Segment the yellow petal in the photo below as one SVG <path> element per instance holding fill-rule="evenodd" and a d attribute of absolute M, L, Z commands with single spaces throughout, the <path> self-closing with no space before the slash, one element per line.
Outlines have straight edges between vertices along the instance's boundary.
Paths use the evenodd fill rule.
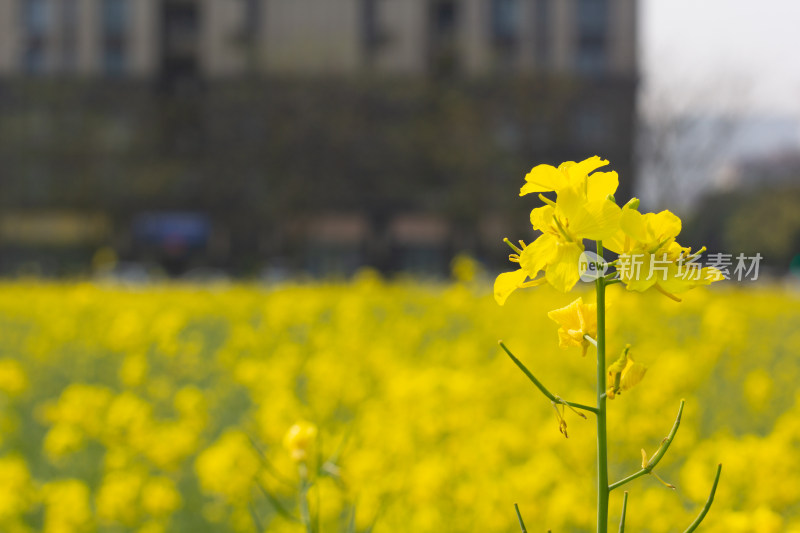
<path fill-rule="evenodd" d="M 608 367 L 608 376 L 613 379 L 614 375 L 622 373 L 625 368 L 627 364 L 628 358 L 627 348 L 616 361 Z"/>
<path fill-rule="evenodd" d="M 596 169 L 609 164 L 609 161 L 603 159 L 598 156 L 593 156 L 578 163 L 573 163 L 567 166 L 566 169 L 572 183 L 574 183 L 587 176 Z"/>
<path fill-rule="evenodd" d="M 553 191 L 557 191 L 567 185 L 567 180 L 566 176 L 553 166 L 543 164 L 535 167 L 525 176 L 526 184 L 520 189 L 520 197 L 532 193 Z"/>
<path fill-rule="evenodd" d="M 620 221 L 620 226 L 627 236 L 639 242 L 644 242 L 648 240 L 647 224 L 644 215 L 637 211 L 632 209 L 624 209 L 621 214 Z"/>
<path fill-rule="evenodd" d="M 546 269 L 546 278 L 549 284 L 555 288 L 563 292 L 567 292 L 572 289 L 579 279 L 581 274 L 579 267 L 580 256 L 583 251 L 583 246 L 573 242 L 571 243 L 558 243 L 556 247 L 556 253 L 554 258 L 548 265 Z"/>
<path fill-rule="evenodd" d="M 579 329 L 581 325 L 579 314 L 579 309 L 583 304 L 582 296 L 564 307 L 548 312 L 548 317 L 559 325 L 563 330 L 574 329 Z"/>
<path fill-rule="evenodd" d="M 630 215 L 626 213 L 626 211 L 635 210 L 633 201 L 630 201 L 621 208 L 619 227 L 615 234 L 608 238 L 602 240 L 605 247 L 615 253 L 620 254 L 626 253 L 631 251 L 633 247 L 633 242 L 630 236 L 624 231 L 623 226 L 622 219 L 632 216 L 634 217 L 637 215 Z"/>
<path fill-rule="evenodd" d="M 510 295 L 512 293 L 523 284 L 527 276 L 525 272 L 521 269 L 516 271 L 501 274 L 496 278 L 494 286 L 494 297 L 497 303 L 502 306 Z"/>
<path fill-rule="evenodd" d="M 620 264 L 617 268 L 621 280 L 626 286 L 627 290 L 642 292 L 647 290 L 652 287 L 657 281 L 661 281 L 662 274 L 652 266 L 654 258 L 652 254 L 645 254 L 635 250 L 630 255 L 624 256 L 619 256 Z M 651 276 L 651 268 L 654 270 Z"/>
<path fill-rule="evenodd" d="M 585 304 L 581 306 L 582 329 L 584 333 L 594 338 L 597 336 L 597 308 L 596 304 Z"/>
<path fill-rule="evenodd" d="M 665 210 L 656 214 L 652 213 L 645 215 L 646 222 L 648 226 L 648 230 L 651 234 L 651 238 L 660 242 L 669 239 L 677 237 L 681 230 L 682 224 L 680 218 L 667 210 Z"/>
<path fill-rule="evenodd" d="M 641 363 L 634 362 L 629 356 L 629 361 L 630 363 L 625 371 L 623 372 L 620 383 L 620 388 L 625 391 L 629 390 L 641 381 L 647 371 L 647 367 Z"/>
<path fill-rule="evenodd" d="M 613 237 L 618 232 L 620 223 L 621 209 L 614 203 L 609 200 L 599 200 L 601 201 L 588 202 L 579 209 L 576 215 L 569 220 L 569 231 L 579 239 L 602 240 Z"/>
<path fill-rule="evenodd" d="M 605 200 L 608 195 L 613 195 L 616 191 L 619 184 L 618 172 L 612 171 L 610 172 L 596 172 L 589 177 L 587 183 L 587 201 L 594 201 Z"/>
<path fill-rule="evenodd" d="M 548 263 L 555 258 L 558 240 L 555 236 L 548 234 L 543 234 L 532 243 L 525 248 L 520 255 L 520 265 L 530 278 L 535 278 L 540 271 L 543 270 Z"/>
<path fill-rule="evenodd" d="M 543 206 L 532 210 L 530 214 L 530 220 L 534 229 L 540 231 L 545 231 L 553 225 L 553 216 L 555 209 L 550 206 Z"/>
<path fill-rule="evenodd" d="M 567 349 L 573 347 L 582 347 L 582 342 L 578 341 L 571 335 L 563 329 L 558 330 L 559 343 L 559 347 L 563 349 Z"/>

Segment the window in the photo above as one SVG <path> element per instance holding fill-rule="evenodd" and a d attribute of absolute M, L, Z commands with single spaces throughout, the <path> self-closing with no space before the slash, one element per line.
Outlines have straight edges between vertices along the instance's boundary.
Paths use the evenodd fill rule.
<path fill-rule="evenodd" d="M 103 57 L 103 67 L 105 72 L 110 75 L 115 76 L 121 75 L 124 73 L 126 64 L 126 57 L 124 44 L 121 42 L 106 42 Z"/>
<path fill-rule="evenodd" d="M 47 34 L 50 30 L 51 16 L 49 5 L 45 0 L 25 0 L 22 6 L 22 23 L 25 33 L 24 51 L 22 61 L 25 71 L 30 74 L 40 74 L 46 69 Z"/>
<path fill-rule="evenodd" d="M 430 33 L 429 39 L 430 43 L 431 67 L 434 73 L 440 75 L 449 75 L 454 73 L 458 66 L 458 50 L 457 35 L 458 15 L 457 0 L 437 0 L 431 6 Z"/>
<path fill-rule="evenodd" d="M 363 36 L 365 47 L 370 48 L 374 47 L 379 38 L 378 21 L 378 11 L 377 0 L 362 0 L 362 14 Z"/>
<path fill-rule="evenodd" d="M 495 48 L 496 65 L 500 70 L 513 71 L 518 55 L 519 27 L 519 16 L 520 0 L 492 0 L 490 15 L 492 40 Z"/>
<path fill-rule="evenodd" d="M 434 31 L 440 35 L 448 35 L 455 31 L 457 19 L 457 12 L 456 3 L 453 1 L 437 1 L 433 7 L 433 19 Z"/>
<path fill-rule="evenodd" d="M 362 0 L 362 40 L 366 59 L 368 63 L 373 61 L 375 53 L 387 42 L 387 33 L 383 24 L 381 4 L 383 0 Z"/>
<path fill-rule="evenodd" d="M 246 0 L 245 7 L 245 11 L 246 15 L 244 23 L 244 27 L 245 33 L 251 45 L 255 45 L 257 41 L 261 28 L 261 23 L 262 11 L 261 0 Z"/>
<path fill-rule="evenodd" d="M 192 80 L 199 70 L 199 39 L 201 27 L 201 13 L 196 2 L 189 2 L 167 1 L 163 3 L 162 48 L 162 73 L 165 83 L 173 85 Z"/>
<path fill-rule="evenodd" d="M 23 61 L 25 71 L 29 74 L 38 74 L 43 72 L 45 68 L 45 50 L 41 41 L 29 43 L 25 51 Z"/>
<path fill-rule="evenodd" d="M 519 0 L 492 0 L 491 7 L 491 17 L 492 35 L 495 42 L 500 44 L 515 43 L 519 36 Z"/>
<path fill-rule="evenodd" d="M 128 19 L 128 0 L 102 0 L 103 48 L 103 67 L 105 72 L 110 75 L 115 76 L 123 74 L 126 66 L 126 30 Z"/>
<path fill-rule="evenodd" d="M 61 30 L 61 52 L 60 54 L 61 68 L 66 71 L 73 71 L 77 66 L 77 50 L 78 28 L 78 0 L 61 0 L 60 4 Z"/>
<path fill-rule="evenodd" d="M 49 30 L 51 15 L 49 5 L 46 0 L 25 0 L 23 7 L 23 23 L 28 37 L 41 37 Z"/>
<path fill-rule="evenodd" d="M 102 15 L 103 27 L 105 35 L 115 35 L 120 36 L 125 33 L 128 15 L 127 10 L 127 0 L 103 0 L 102 9 Z"/>
<path fill-rule="evenodd" d="M 577 6 L 577 21 L 578 35 L 576 65 L 580 71 L 589 74 L 595 74 L 603 72 L 606 68 L 607 58 L 608 18 L 608 9 L 607 0 L 579 0 Z"/>

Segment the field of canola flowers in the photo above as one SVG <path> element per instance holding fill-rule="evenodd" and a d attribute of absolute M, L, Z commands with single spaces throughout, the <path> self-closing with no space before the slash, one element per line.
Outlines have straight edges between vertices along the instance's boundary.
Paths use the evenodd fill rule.
<path fill-rule="evenodd" d="M 281 443 L 289 426 L 302 419 L 318 425 L 317 453 L 337 475 L 320 478 L 308 496 L 321 532 L 345 531 L 352 518 L 357 532 L 518 532 L 513 503 L 519 502 L 529 531 L 587 531 L 594 522 L 594 424 L 567 411 L 569 439 L 560 434 L 553 408 L 497 347 L 501 338 L 555 394 L 592 404 L 593 360 L 556 347 L 556 326 L 545 314 L 575 298 L 544 288 L 515 295 L 503 308 L 496 305 L 486 283 L 433 285 L 385 281 L 366 273 L 351 283 L 265 287 L 238 285 L 210 288 L 166 285 L 135 289 L 85 284 L 6 283 L 0 286 L 0 530 L 6 532 L 243 531 L 303 532 L 303 527 L 277 510 L 296 515 L 297 471 Z M 657 472 L 678 488 L 670 491 L 650 475 L 629 484 L 628 531 L 672 532 L 689 523 L 705 500 L 717 462 L 725 464 L 715 504 L 700 531 L 734 533 L 800 532 L 800 295 L 777 289 L 721 286 L 695 290 L 680 305 L 656 293 L 634 294 L 617 285 L 609 289 L 609 354 L 618 353 L 626 341 L 649 370 L 642 384 L 609 403 L 610 478 L 614 481 L 639 469 L 641 447 L 651 455 L 671 427 L 680 399 L 687 398 L 682 427 Z M 612 492 L 611 519 L 619 512 L 622 493 Z"/>

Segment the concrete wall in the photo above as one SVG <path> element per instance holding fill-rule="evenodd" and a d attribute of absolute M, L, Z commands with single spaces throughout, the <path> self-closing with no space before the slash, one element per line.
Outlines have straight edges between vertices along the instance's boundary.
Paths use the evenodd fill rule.
<path fill-rule="evenodd" d="M 226 77 L 240 73 L 246 68 L 248 54 L 247 45 L 243 29 L 247 26 L 245 2 L 241 0 L 202 0 L 202 34 L 200 38 L 200 57 L 203 73 L 211 77 Z"/>
<path fill-rule="evenodd" d="M 319 74 L 343 74 L 356 72 L 362 65 L 360 13 L 359 0 L 271 0 L 265 4 L 263 26 L 264 30 L 261 42 L 261 52 L 264 67 L 270 72 L 300 74 L 312 73 Z"/>
<path fill-rule="evenodd" d="M 19 45 L 20 41 L 20 25 L 18 22 L 19 17 L 16 4 L 13 0 L 0 0 L 0 75 L 8 75 L 14 72 L 17 68 L 18 60 L 20 53 Z"/>
<path fill-rule="evenodd" d="M 382 27 L 386 39 L 383 45 L 376 51 L 374 68 L 379 72 L 407 74 L 421 74 L 425 72 L 427 67 L 427 0 L 382 0 L 379 4 L 379 23 Z"/>
<path fill-rule="evenodd" d="M 133 77 L 146 78 L 156 74 L 159 67 L 160 39 L 159 33 L 161 4 L 159 0 L 133 0 L 129 8 L 132 12 L 131 24 L 128 32 L 129 62 L 130 73 Z"/>

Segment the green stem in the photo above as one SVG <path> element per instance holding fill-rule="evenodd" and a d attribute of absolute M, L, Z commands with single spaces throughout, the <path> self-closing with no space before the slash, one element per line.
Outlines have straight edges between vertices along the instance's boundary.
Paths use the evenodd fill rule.
<path fill-rule="evenodd" d="M 641 470 L 621 480 L 614 483 L 609 486 L 609 491 L 613 490 L 637 478 L 650 473 L 660 461 L 666 453 L 674 439 L 680 425 L 683 410 L 686 401 L 682 399 L 680 403 L 679 410 L 672 428 L 667 437 L 663 440 L 661 445 L 657 451 L 649 461 L 645 464 Z"/>
<path fill-rule="evenodd" d="M 712 488 L 706 503 L 698 516 L 689 527 L 685 531 L 685 533 L 693 533 L 703 520 L 708 512 L 713 502 L 719 479 L 720 478 L 722 465 L 719 463 L 716 473 Z"/>
<path fill-rule="evenodd" d="M 596 369 L 597 379 L 596 387 L 597 399 L 597 467 L 598 471 L 597 486 L 597 533 L 607 533 L 609 489 L 608 482 L 607 431 L 606 406 L 606 380 L 605 357 L 606 353 L 605 316 L 605 290 L 606 280 L 601 276 L 596 281 L 597 313 L 597 365 Z M 603 257 L 603 247 L 601 241 L 597 241 L 597 255 L 602 261 Z"/>
<path fill-rule="evenodd" d="M 629 492 L 625 491 L 623 497 L 623 502 L 622 511 L 619 529 L 619 533 L 624 533 L 626 514 L 628 497 L 628 493 Z"/>
<path fill-rule="evenodd" d="M 310 514 L 308 499 L 308 492 L 310 485 L 308 478 L 308 470 L 305 464 L 302 463 L 299 465 L 300 479 L 299 504 L 301 519 L 307 533 L 314 533 L 314 529 Z"/>
<path fill-rule="evenodd" d="M 526 527 L 525 526 L 519 509 L 518 504 L 515 503 L 514 505 L 517 516 L 522 533 L 527 533 Z"/>
<path fill-rule="evenodd" d="M 597 414 L 597 409 L 593 407 L 573 402 L 567 401 L 557 397 L 548 390 L 525 366 L 505 345 L 502 341 L 498 342 L 501 347 L 512 360 L 538 389 L 552 402 L 556 404 L 563 404 L 576 409 L 580 409 Z"/>

